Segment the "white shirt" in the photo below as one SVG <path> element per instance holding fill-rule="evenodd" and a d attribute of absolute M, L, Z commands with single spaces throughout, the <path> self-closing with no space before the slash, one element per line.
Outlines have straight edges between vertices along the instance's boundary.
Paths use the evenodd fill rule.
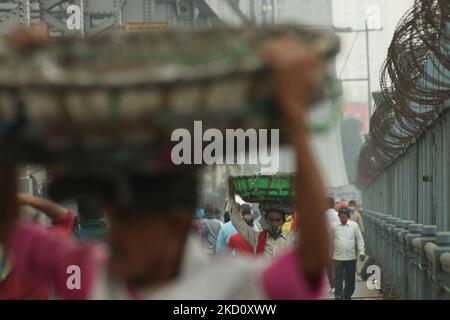
<path fill-rule="evenodd" d="M 237 232 L 247 240 L 249 244 L 251 244 L 255 251 L 256 251 L 259 236 L 260 232 L 255 230 L 251 227 L 242 219 L 239 209 L 236 202 L 230 202 L 229 209 L 230 218 L 234 227 L 236 228 Z M 272 238 L 268 233 L 264 250 L 264 255 L 266 256 L 275 257 L 281 255 L 294 246 L 296 239 L 296 233 L 288 233 L 282 232 L 280 236 L 276 239 Z"/>
<path fill-rule="evenodd" d="M 338 215 L 338 212 L 333 208 L 331 208 L 326 211 L 326 215 L 329 225 L 331 226 L 333 223 L 340 222 Z"/>
<path fill-rule="evenodd" d="M 232 299 L 268 299 L 260 280 L 261 274 L 271 264 L 267 258 L 241 257 L 232 258 L 228 257 L 213 257 L 204 254 L 201 242 L 192 235 L 188 239 L 180 274 L 173 282 L 159 287 L 149 288 L 138 291 L 141 299 L 155 300 L 163 299 L 177 300 L 184 299 L 202 300 L 209 299 L 215 300 Z M 128 290 L 120 283 L 110 277 L 106 266 L 99 276 L 90 295 L 90 299 L 97 300 L 116 300 L 129 299 Z"/>
<path fill-rule="evenodd" d="M 360 230 L 358 226 L 354 221 L 348 220 L 344 226 L 340 221 L 335 223 L 331 226 L 333 237 L 333 260 L 342 261 L 354 260 L 358 258 L 357 257 L 356 246 L 358 249 L 359 255 L 365 255 L 364 241 Z"/>

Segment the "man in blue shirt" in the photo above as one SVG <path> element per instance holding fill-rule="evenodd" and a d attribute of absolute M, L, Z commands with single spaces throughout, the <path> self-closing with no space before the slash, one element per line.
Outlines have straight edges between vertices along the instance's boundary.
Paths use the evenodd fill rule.
<path fill-rule="evenodd" d="M 221 255 L 222 255 L 226 254 L 227 248 L 227 244 L 230 237 L 235 233 L 237 233 L 237 231 L 230 221 L 224 224 L 223 224 L 219 232 L 216 244 L 215 250 L 216 254 Z"/>

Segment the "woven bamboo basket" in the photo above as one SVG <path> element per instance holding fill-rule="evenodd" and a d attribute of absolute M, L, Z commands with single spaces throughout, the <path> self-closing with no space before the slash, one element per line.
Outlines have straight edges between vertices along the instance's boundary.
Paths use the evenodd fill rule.
<path fill-rule="evenodd" d="M 116 34 L 84 39 L 62 39 L 31 52 L 20 52 L 4 44 L 0 46 L 0 149 L 25 162 L 36 162 L 87 169 L 91 167 L 97 170 L 100 162 L 103 168 L 114 166 L 160 169 L 152 160 L 160 155 L 172 130 L 179 128 L 193 129 L 193 120 L 202 120 L 205 128 L 281 128 L 280 118 L 273 104 L 273 90 L 269 71 L 259 53 L 265 41 L 282 36 L 289 37 L 305 46 L 318 48 L 329 62 L 339 50 L 339 40 L 332 32 L 311 30 L 291 25 L 264 28 L 220 29 L 193 31 L 128 34 Z M 320 72 L 320 79 L 313 97 L 314 101 L 335 94 L 333 77 L 326 65 Z"/>

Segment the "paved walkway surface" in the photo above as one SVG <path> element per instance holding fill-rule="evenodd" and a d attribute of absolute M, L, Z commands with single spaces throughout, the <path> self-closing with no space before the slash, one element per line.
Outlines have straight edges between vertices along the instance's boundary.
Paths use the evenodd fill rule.
<path fill-rule="evenodd" d="M 352 300 L 382 300 L 383 298 L 379 290 L 375 289 L 370 289 L 367 287 L 366 282 L 359 278 L 356 274 L 355 292 L 353 296 L 352 295 Z M 334 294 L 330 293 L 330 288 L 327 283 L 327 288 L 326 293 L 328 293 L 321 299 L 328 300 L 334 299 Z M 363 262 L 358 261 L 357 266 L 357 272 L 360 272 L 363 266 Z"/>

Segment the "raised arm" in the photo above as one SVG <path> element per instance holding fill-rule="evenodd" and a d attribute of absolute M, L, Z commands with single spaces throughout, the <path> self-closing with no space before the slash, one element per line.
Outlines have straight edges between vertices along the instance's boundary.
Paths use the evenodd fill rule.
<path fill-rule="evenodd" d="M 19 205 L 29 206 L 41 211 L 54 221 L 59 221 L 66 218 L 69 213 L 69 210 L 51 201 L 44 199 L 35 197 L 29 194 L 25 193 L 21 193 L 17 195 L 19 200 Z"/>
<path fill-rule="evenodd" d="M 280 107 L 290 131 L 292 143 L 295 150 L 297 170 L 296 177 L 296 197 L 295 202 L 300 221 L 299 230 L 301 237 L 299 248 L 299 262 L 307 280 L 312 286 L 318 285 L 329 262 L 330 243 L 325 214 L 325 189 L 308 141 L 308 134 L 305 111 L 313 88 L 315 74 L 319 61 L 318 55 L 304 48 L 299 47 L 296 43 L 286 39 L 271 42 L 266 48 L 265 55 L 274 72 L 275 82 Z"/>
<path fill-rule="evenodd" d="M 14 262 L 14 272 L 20 277 L 29 282 L 45 283 L 54 286 L 57 292 L 61 297 L 69 299 L 82 299 L 87 298 L 96 275 L 105 256 L 103 250 L 99 247 L 79 244 L 67 237 L 62 237 L 57 233 L 49 231 L 38 225 L 18 221 L 18 209 L 19 203 L 17 195 L 17 179 L 14 165 L 7 166 L 3 164 L 0 168 L 0 240 L 6 244 Z M 80 289 L 68 287 L 71 266 L 77 266 L 81 269 Z"/>
<path fill-rule="evenodd" d="M 256 246 L 259 232 L 256 231 L 251 227 L 242 219 L 239 208 L 238 204 L 234 201 L 234 190 L 230 181 L 229 182 L 229 207 L 230 205 L 229 212 L 230 218 L 233 225 L 236 229 L 238 233 L 242 236 L 255 248 Z"/>
<path fill-rule="evenodd" d="M 11 253 L 14 263 L 14 272 L 25 281 L 32 283 L 47 284 L 54 288 L 59 296 L 65 299 L 88 299 L 96 278 L 106 257 L 104 250 L 100 246 L 84 244 L 80 244 L 71 239 L 66 237 L 62 237 L 57 233 L 49 231 L 39 225 L 19 222 L 13 229 L 9 241 L 9 252 Z M 79 276 L 78 280 L 71 275 Z"/>

